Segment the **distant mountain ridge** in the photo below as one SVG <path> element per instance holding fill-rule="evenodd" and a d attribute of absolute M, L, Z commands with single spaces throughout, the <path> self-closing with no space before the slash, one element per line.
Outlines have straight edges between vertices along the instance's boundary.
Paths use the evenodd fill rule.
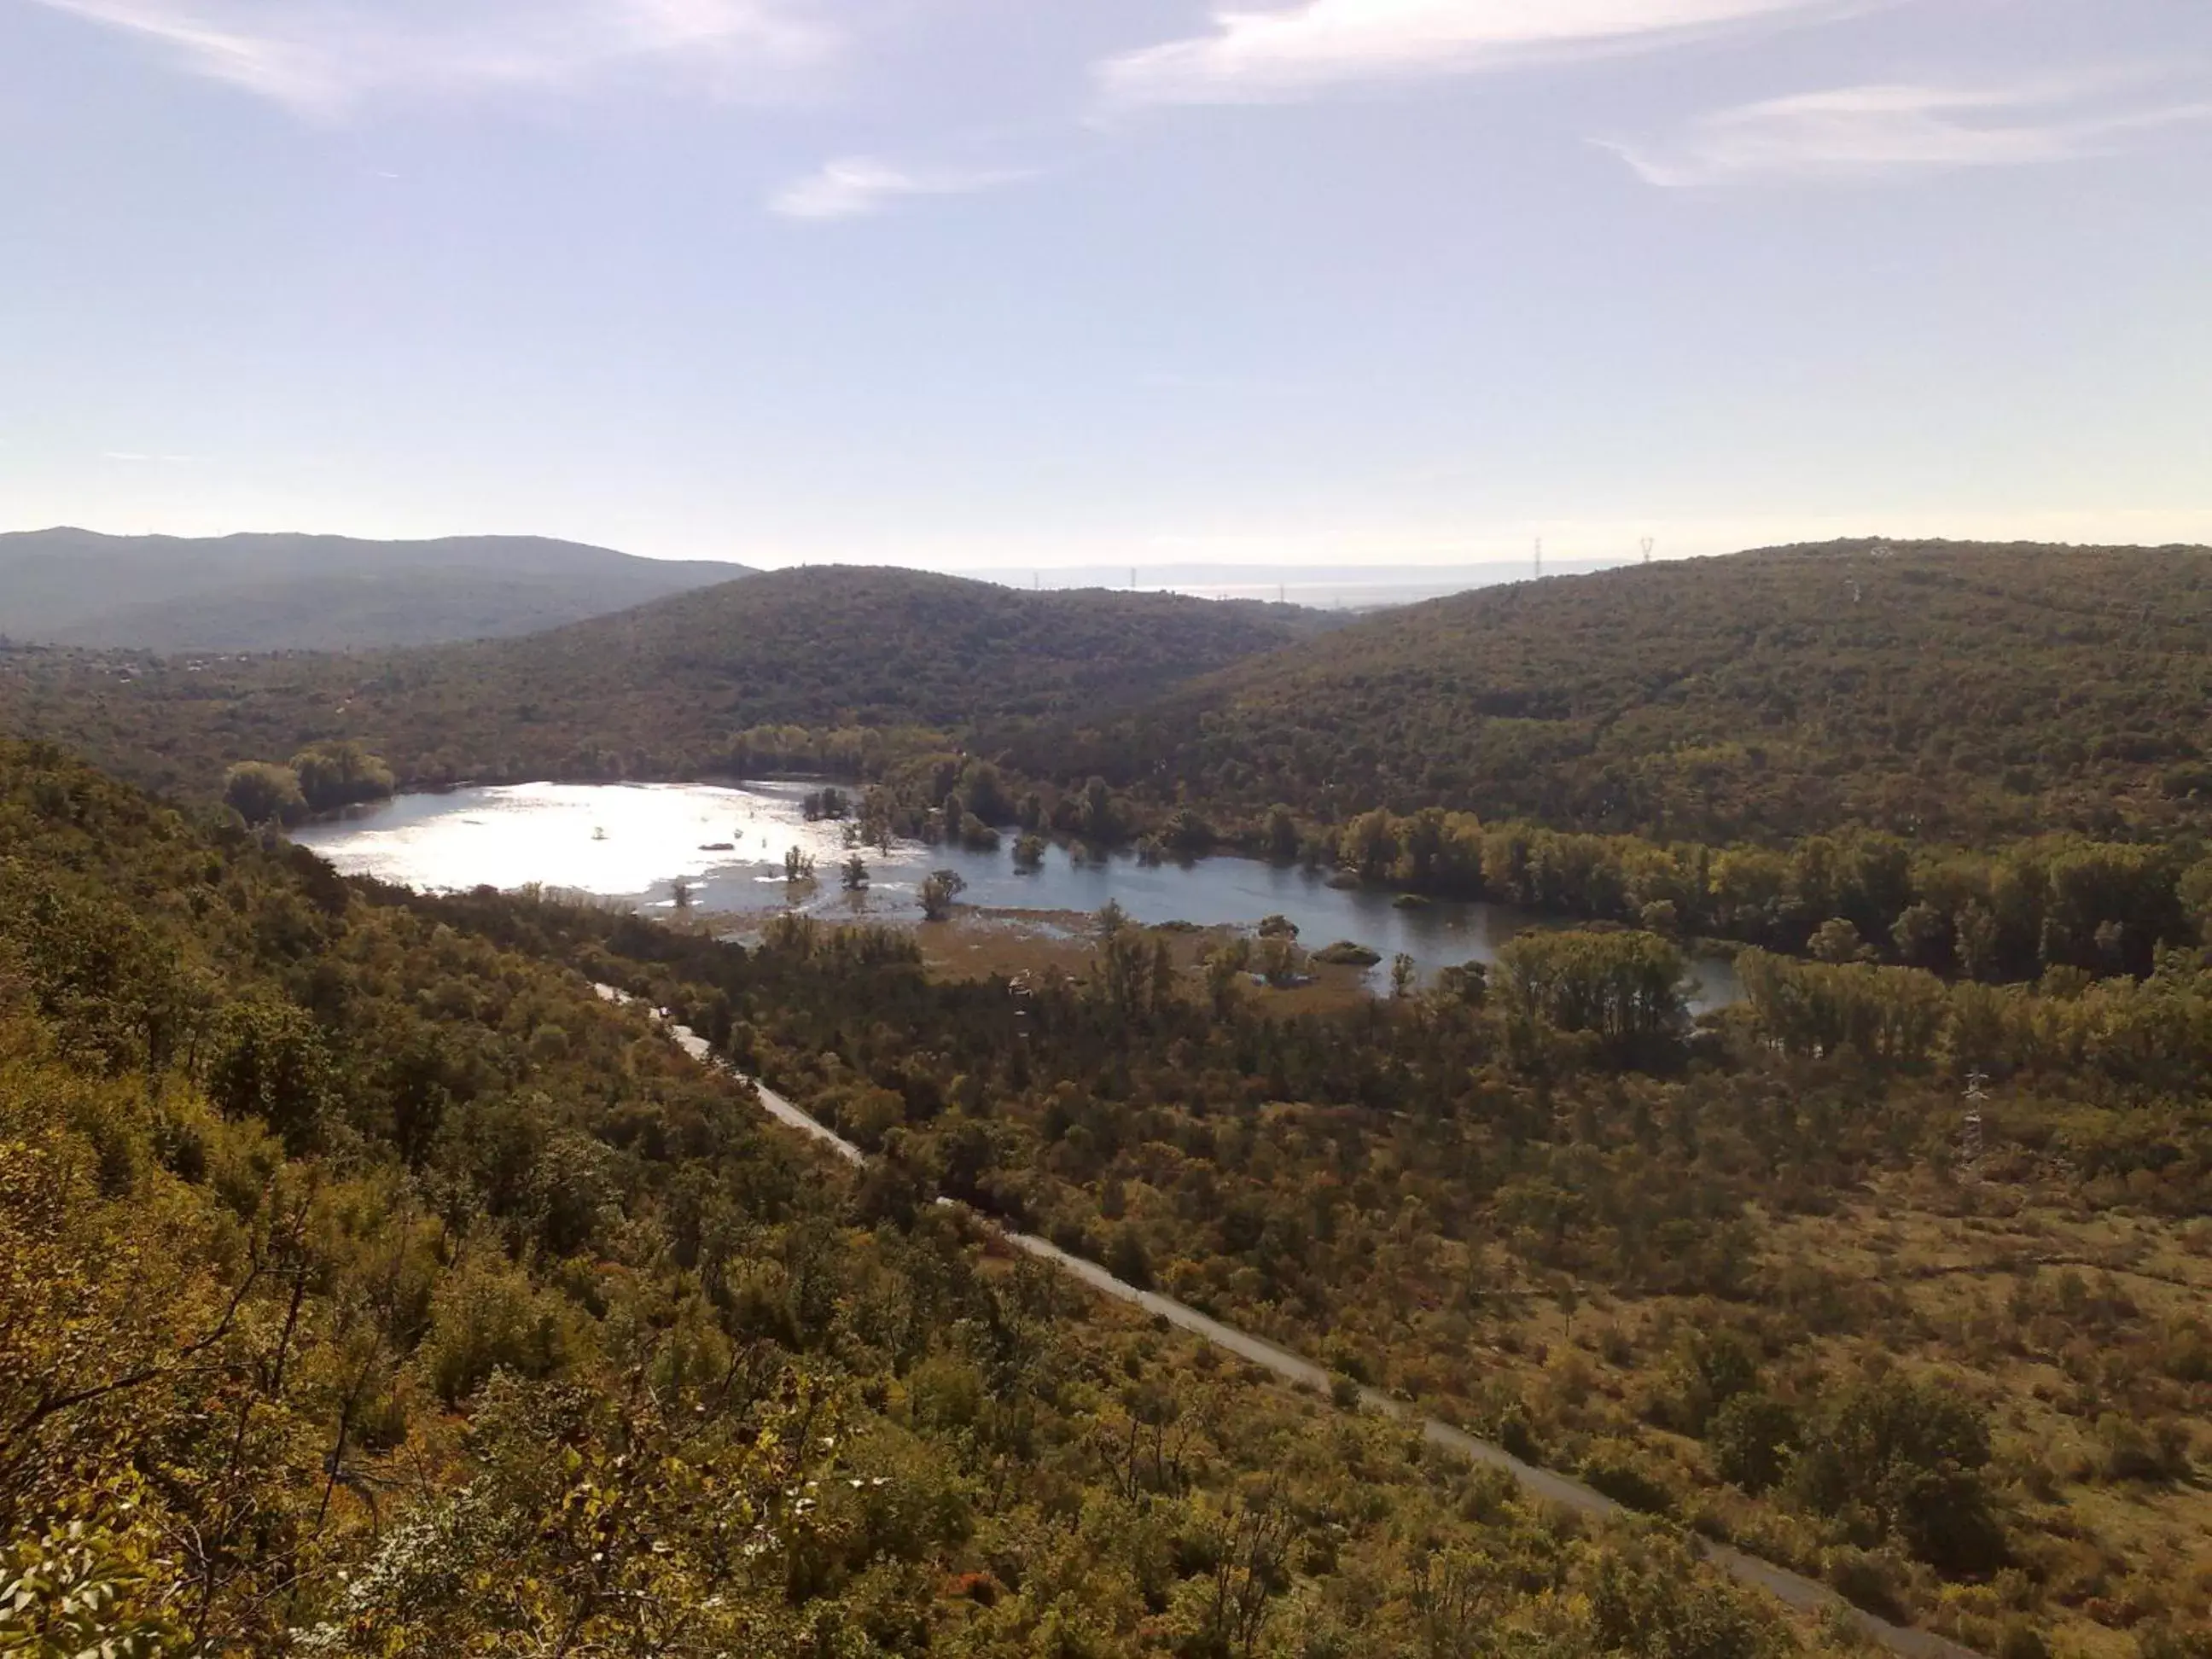
<path fill-rule="evenodd" d="M 120 537 L 67 527 L 0 535 L 0 635 L 14 641 L 169 653 L 370 649 L 527 635 L 750 574 L 744 567 L 714 562 L 661 562 L 548 538 L 493 536 L 386 542 L 309 534 L 242 534 L 220 538 Z"/>

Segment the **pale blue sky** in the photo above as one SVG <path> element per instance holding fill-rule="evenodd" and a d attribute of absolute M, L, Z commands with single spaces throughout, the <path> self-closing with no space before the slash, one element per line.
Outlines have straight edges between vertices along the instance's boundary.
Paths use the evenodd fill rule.
<path fill-rule="evenodd" d="M 375 536 L 535 531 L 664 556 L 992 566 L 1183 561 L 1455 562 L 1518 555 L 1540 532 L 1559 557 L 1629 552 L 1644 532 L 1673 554 L 1847 532 L 2212 541 L 2212 6 L 2201 0 L 0 0 L 0 529 L 70 522 L 118 532 L 307 528 Z"/>

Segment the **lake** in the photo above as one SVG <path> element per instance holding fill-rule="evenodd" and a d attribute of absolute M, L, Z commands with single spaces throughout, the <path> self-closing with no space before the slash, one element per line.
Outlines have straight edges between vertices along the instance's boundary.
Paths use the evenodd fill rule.
<path fill-rule="evenodd" d="M 428 890 L 538 884 L 628 902 L 644 910 L 673 909 L 672 882 L 686 881 L 697 909 L 743 918 L 797 908 L 830 920 L 919 921 L 919 884 L 933 869 L 955 869 L 969 884 L 962 902 L 988 908 L 1042 913 L 1095 912 L 1114 900 L 1137 922 L 1251 927 L 1272 914 L 1287 917 L 1310 948 L 1346 939 L 1373 947 L 1384 959 L 1372 977 L 1385 984 L 1389 958 L 1403 951 L 1428 975 L 1443 966 L 1494 959 L 1498 946 L 1528 927 L 1559 924 L 1505 906 L 1444 900 L 1401 909 L 1389 890 L 1332 888 L 1322 872 L 1233 856 L 1146 866 L 1126 852 L 1097 861 L 1054 846 L 1038 871 L 1017 872 L 1008 848 L 988 853 L 901 842 L 886 856 L 865 849 L 872 880 L 866 894 L 843 892 L 836 869 L 847 855 L 842 823 L 805 821 L 801 802 L 819 783 L 780 781 L 743 785 L 520 785 L 403 796 L 334 821 L 301 827 L 292 837 L 345 871 Z M 1721 958 L 1692 961 L 1697 1008 L 1724 1006 L 1740 994 L 1731 964 Z M 784 852 L 795 845 L 817 860 L 818 883 L 793 900 L 784 879 Z"/>

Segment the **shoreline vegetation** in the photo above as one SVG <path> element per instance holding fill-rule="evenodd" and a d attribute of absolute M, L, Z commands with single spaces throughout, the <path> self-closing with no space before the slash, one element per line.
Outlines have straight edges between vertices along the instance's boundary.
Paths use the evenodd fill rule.
<path fill-rule="evenodd" d="M 1930 848 L 1874 831 L 1813 836 L 1784 848 L 1652 843 L 1633 836 L 1598 836 L 1431 809 L 1401 818 L 1378 809 L 1341 826 L 1304 829 L 1281 812 L 1260 829 L 1223 834 L 1188 807 L 1154 832 L 1139 833 L 1110 790 L 1022 788 L 988 762 L 933 755 L 896 781 L 867 782 L 835 774 L 760 770 L 754 781 L 822 781 L 863 846 L 890 835 L 929 844 L 997 845 L 1005 836 L 1060 847 L 1071 854 L 1191 863 L 1216 853 L 1329 872 L 1370 891 L 1508 905 L 1534 914 L 1658 933 L 1700 955 L 1758 948 L 1830 963 L 1869 961 L 1996 984 L 2035 981 L 2051 972 L 2147 975 L 2161 950 L 2202 943 L 2212 921 L 2212 857 L 2194 840 L 2166 847 L 2050 835 L 1990 851 Z M 706 778 L 631 780 L 637 782 L 747 782 L 726 773 Z M 389 769 L 372 755 L 363 761 L 392 788 Z"/>

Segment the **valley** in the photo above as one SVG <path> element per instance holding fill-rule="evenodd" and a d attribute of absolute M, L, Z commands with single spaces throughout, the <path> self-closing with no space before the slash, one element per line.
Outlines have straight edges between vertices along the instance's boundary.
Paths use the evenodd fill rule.
<path fill-rule="evenodd" d="M 702 1641 L 799 1643 L 805 1628 L 945 1652 L 1016 1651 L 1081 1608 L 1099 1651 L 1453 1653 L 1506 1631 L 1568 1654 L 1758 1656 L 1949 1644 L 1992 1659 L 2185 1659 L 2212 1611 L 2209 1443 L 2211 880 L 2189 777 L 2206 641 L 2184 605 L 2115 653 L 2094 598 L 2123 575 L 2193 592 L 2196 554 L 2087 554 L 2059 611 L 2057 552 L 1899 547 L 1883 564 L 1902 596 L 1850 617 L 1821 596 L 1875 556 L 1855 547 L 1566 579 L 1355 621 L 1164 596 L 1020 593 L 895 572 L 784 572 L 523 640 L 361 656 L 172 659 L 29 650 L 0 661 L 7 779 L 0 984 L 19 1296 L 1 1331 L 37 1381 L 7 1409 L 0 1499 L 27 1527 L 66 1499 L 101 1519 L 89 1571 L 130 1583 L 111 1623 L 252 1649 L 308 1621 L 337 1651 L 614 1620 L 580 1537 L 524 1523 L 564 1504 L 605 1514 L 622 1579 Z M 1941 707 L 1951 743 L 2045 745 L 1938 822 L 1911 811 L 1934 750 L 1847 735 L 1886 664 L 1890 710 Z M 173 1237 L 154 1303 L 119 1298 L 117 1262 L 151 1261 L 154 1227 Z M 851 1146 L 828 1164 L 752 1116 L 757 1100 Z M 670 1013 L 704 1072 L 597 987 Z M 827 1411 L 849 1427 L 816 1460 L 781 1425 Z M 1782 774 L 1674 769 L 1686 751 L 1751 755 Z M 582 1462 L 551 1468 L 528 1450 L 555 1421 Z M 1580 750 L 1522 747 L 1536 725 L 1597 733 Z M 769 1562 L 763 1577 L 727 1553 L 739 1512 Z M 1795 714 L 1748 698 L 1749 674 L 1795 688 Z M 1095 1304 L 1036 1258 L 1113 1291 L 1133 1312 Z M 1733 653 L 1691 599 L 1748 621 Z M 428 1578 L 397 1538 L 444 1539 Z"/>

